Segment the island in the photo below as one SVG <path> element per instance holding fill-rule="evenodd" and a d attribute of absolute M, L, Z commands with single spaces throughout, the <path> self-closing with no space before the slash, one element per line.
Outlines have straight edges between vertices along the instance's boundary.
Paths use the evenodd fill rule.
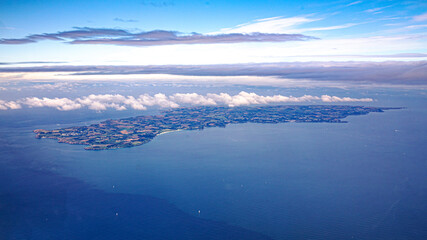
<path fill-rule="evenodd" d="M 228 107 L 226 106 L 205 106 L 185 108 L 179 108 L 163 111 L 158 115 L 146 115 L 122 119 L 112 120 L 108 120 L 87 126 L 80 126 L 49 130 L 40 129 L 34 130 L 37 139 L 45 138 L 56 139 L 61 143 L 88 145 L 85 150 L 100 150 L 124 148 L 138 146 L 147 143 L 160 134 L 173 131 L 184 130 L 200 130 L 210 127 L 224 127 L 229 124 L 248 123 L 270 123 L 270 124 L 291 122 L 306 123 L 320 123 L 324 122 L 331 123 L 346 123 L 342 119 L 352 115 L 363 115 L 373 112 L 382 112 L 386 110 L 398 108 L 387 108 L 341 105 L 265 105 L 261 106 Z"/>

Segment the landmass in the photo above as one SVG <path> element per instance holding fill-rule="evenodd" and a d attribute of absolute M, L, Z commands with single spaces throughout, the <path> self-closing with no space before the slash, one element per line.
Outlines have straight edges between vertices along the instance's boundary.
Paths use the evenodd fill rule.
<path fill-rule="evenodd" d="M 215 106 L 209 106 L 186 108 L 180 108 L 163 111 L 160 115 L 144 116 L 140 116 L 115 120 L 107 120 L 100 123 L 87 126 L 80 126 L 50 130 L 38 129 L 33 131 L 36 133 L 36 138 L 43 138 L 56 139 L 61 143 L 88 145 L 85 150 L 100 150 L 124 148 L 138 146 L 147 143 L 160 134 L 173 131 L 184 130 L 201 130 L 208 127 L 224 127 L 229 124 L 248 123 L 264 123 L 311 122 L 346 123 L 342 119 L 351 115 L 363 115 L 373 112 L 382 112 L 386 110 L 398 108 L 383 108 L 358 106 L 312 105 L 305 106 L 297 105 L 272 105 L 274 106 L 237 107 Z"/>

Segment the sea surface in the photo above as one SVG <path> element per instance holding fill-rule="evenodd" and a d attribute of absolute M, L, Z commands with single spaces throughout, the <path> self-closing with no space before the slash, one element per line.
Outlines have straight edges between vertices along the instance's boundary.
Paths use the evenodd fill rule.
<path fill-rule="evenodd" d="M 0 113 L 0 239 L 222 239 L 427 239 L 427 100 L 426 94 L 399 92 L 388 95 L 381 91 L 372 106 L 406 107 L 402 109 L 345 118 L 349 123 L 313 123 L 243 124 L 229 125 L 225 128 L 211 128 L 200 131 L 182 131 L 162 134 L 149 143 L 139 147 L 102 151 L 85 151 L 81 145 L 58 144 L 55 140 L 35 139 L 32 130 L 39 128 L 52 129 L 61 127 L 90 124 L 104 119 L 133 116 L 134 112 L 92 114 L 84 111 L 62 112 L 51 109 L 25 109 Z"/>

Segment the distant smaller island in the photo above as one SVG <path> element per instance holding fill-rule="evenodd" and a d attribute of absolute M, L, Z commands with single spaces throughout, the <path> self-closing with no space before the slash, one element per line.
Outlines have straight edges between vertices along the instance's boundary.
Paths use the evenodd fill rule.
<path fill-rule="evenodd" d="M 87 126 L 72 127 L 52 130 L 39 129 L 35 130 L 36 138 L 45 138 L 56 139 L 61 143 L 88 145 L 85 150 L 100 150 L 124 148 L 142 145 L 150 141 L 155 137 L 160 134 L 172 131 L 183 130 L 201 130 L 207 127 L 224 127 L 228 124 L 249 123 L 274 123 L 297 122 L 311 122 L 346 123 L 342 119 L 348 116 L 355 115 L 363 115 L 373 112 L 382 112 L 385 110 L 400 108 L 387 108 L 356 106 L 330 105 L 274 105 L 272 106 L 239 107 L 209 106 L 186 108 L 180 108 L 164 111 L 160 115 L 148 116 L 140 116 L 115 120 L 109 120 Z"/>

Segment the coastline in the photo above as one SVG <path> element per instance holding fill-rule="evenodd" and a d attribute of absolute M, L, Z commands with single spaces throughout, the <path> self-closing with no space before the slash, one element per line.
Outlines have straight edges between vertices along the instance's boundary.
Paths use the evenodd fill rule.
<path fill-rule="evenodd" d="M 183 131 L 183 129 L 179 129 L 175 130 L 170 130 L 162 131 L 161 133 L 157 134 L 157 136 L 168 133 L 174 132 Z"/>

